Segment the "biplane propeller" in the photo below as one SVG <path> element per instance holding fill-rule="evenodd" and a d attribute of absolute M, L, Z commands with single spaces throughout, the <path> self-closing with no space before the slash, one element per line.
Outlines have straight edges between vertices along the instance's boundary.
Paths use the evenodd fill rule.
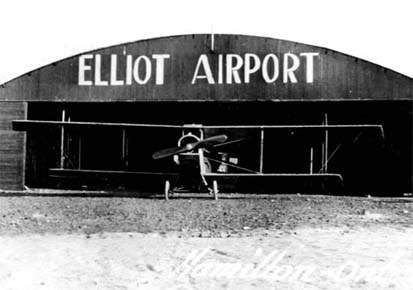
<path fill-rule="evenodd" d="M 178 154 L 180 154 L 192 151 L 196 149 L 205 148 L 224 143 L 228 138 L 226 135 L 222 134 L 220 135 L 214 136 L 203 139 L 199 141 L 188 143 L 179 147 L 176 147 L 168 148 L 155 152 L 152 156 L 153 159 L 161 159 L 169 157 Z"/>

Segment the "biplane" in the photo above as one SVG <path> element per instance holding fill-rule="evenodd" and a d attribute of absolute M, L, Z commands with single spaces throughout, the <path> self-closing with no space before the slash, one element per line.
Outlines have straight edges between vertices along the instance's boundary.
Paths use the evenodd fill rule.
<path fill-rule="evenodd" d="M 165 199 L 182 192 L 205 192 L 217 200 L 219 191 L 234 190 L 233 185 L 248 186 L 253 184 L 258 185 L 281 179 L 302 180 L 309 182 L 317 181 L 323 183 L 330 181 L 343 184 L 343 177 L 340 173 L 328 171 L 328 164 L 341 145 L 328 153 L 328 133 L 332 131 L 349 131 L 362 132 L 366 130 L 376 131 L 384 138 L 383 127 L 379 124 L 343 124 L 299 125 L 248 125 L 154 124 L 120 123 L 32 120 L 14 120 L 13 130 L 24 131 L 34 130 L 41 128 L 53 128 L 60 131 L 60 159 L 57 167 L 47 169 L 50 176 L 64 178 L 76 176 L 104 175 L 130 177 L 137 182 L 146 181 L 163 193 Z M 118 129 L 122 134 L 122 159 L 126 165 L 120 170 L 86 168 L 82 162 L 82 138 L 87 138 L 88 132 L 98 128 L 105 130 Z M 314 156 L 320 147 L 309 146 L 307 163 L 305 172 L 283 172 L 273 170 L 277 160 L 273 159 L 275 145 L 283 142 L 281 131 L 290 134 L 305 132 L 304 138 L 316 138 L 308 144 L 316 144 L 321 138 L 321 163 L 315 168 Z M 73 156 L 79 160 L 71 165 L 67 161 L 66 140 L 71 133 L 71 140 L 77 139 L 77 147 Z M 138 166 L 127 166 L 137 158 L 150 169 L 142 169 Z M 131 141 L 136 136 L 145 136 L 135 142 L 128 142 L 128 137 Z M 131 146 L 138 148 L 134 156 L 131 152 Z M 150 139 L 155 139 L 151 145 Z"/>

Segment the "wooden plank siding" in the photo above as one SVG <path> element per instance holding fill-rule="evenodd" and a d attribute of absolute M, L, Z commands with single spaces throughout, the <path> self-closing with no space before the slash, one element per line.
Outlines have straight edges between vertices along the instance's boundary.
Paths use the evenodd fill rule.
<path fill-rule="evenodd" d="M 12 120 L 21 119 L 26 119 L 27 104 L 23 102 L 0 102 L 0 189 L 16 190 L 20 190 L 24 187 L 25 159 L 25 132 L 17 132 L 12 130 Z"/>

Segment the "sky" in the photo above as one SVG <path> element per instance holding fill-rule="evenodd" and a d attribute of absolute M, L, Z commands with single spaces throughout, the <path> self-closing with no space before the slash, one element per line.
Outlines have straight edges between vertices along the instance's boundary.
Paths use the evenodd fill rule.
<path fill-rule="evenodd" d="M 72 0 L 2 0 L 0 19 L 1 42 L 0 49 L 0 84 L 40 67 L 64 58 L 90 50 L 137 40 L 173 35 L 208 33 L 242 34 L 284 39 L 328 48 L 358 57 L 386 67 L 413 78 L 413 0 L 342 0 L 286 0 L 282 1 L 258 0 L 249 1 L 241 0 L 213 0 L 209 1 L 185 0 L 118 0 L 114 1 Z"/>

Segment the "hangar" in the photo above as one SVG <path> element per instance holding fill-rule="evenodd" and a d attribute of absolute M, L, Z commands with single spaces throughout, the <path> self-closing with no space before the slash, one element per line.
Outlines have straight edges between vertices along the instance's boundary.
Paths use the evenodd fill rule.
<path fill-rule="evenodd" d="M 199 34 L 165 37 L 127 43 L 88 52 L 61 60 L 25 74 L 0 86 L 0 189 L 21 190 L 26 186 L 32 188 L 138 188 L 159 187 L 152 178 L 166 172 L 177 173 L 176 165 L 171 159 L 155 160 L 151 157 L 154 151 L 175 145 L 183 129 L 190 123 L 210 136 L 224 130 L 231 140 L 241 140 L 228 145 L 219 157 L 231 160 L 234 173 L 243 169 L 271 177 L 269 190 L 275 192 L 318 190 L 320 186 L 329 191 L 341 190 L 347 193 L 398 194 L 412 191 L 412 135 L 413 79 L 383 67 L 330 49 L 283 40 L 252 36 Z M 316 176 L 330 177 L 340 176 L 340 185 L 325 179 L 315 186 L 313 181 Z M 229 178 L 233 190 L 237 190 L 252 183 Z M 260 188 L 265 184 L 259 179 L 254 179 L 254 186 Z M 222 169 L 218 164 L 212 168 L 217 171 Z"/>

